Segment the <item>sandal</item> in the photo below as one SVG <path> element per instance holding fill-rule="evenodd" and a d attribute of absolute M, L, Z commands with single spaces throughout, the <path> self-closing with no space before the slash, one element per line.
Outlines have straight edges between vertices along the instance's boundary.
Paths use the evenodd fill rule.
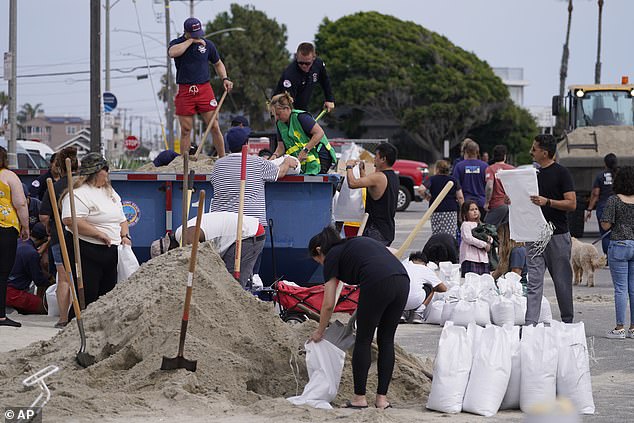
<path fill-rule="evenodd" d="M 393 408 L 390 402 L 389 402 L 383 407 L 379 407 L 379 406 L 375 404 L 375 408 L 384 410 L 386 409 Z"/>
<path fill-rule="evenodd" d="M 341 408 L 360 409 L 367 409 L 368 407 L 368 405 L 353 405 L 349 399 Z"/>
<path fill-rule="evenodd" d="M 54 328 L 58 329 L 62 329 L 67 326 L 69 322 L 67 321 L 65 322 L 57 322 L 54 326 Z"/>

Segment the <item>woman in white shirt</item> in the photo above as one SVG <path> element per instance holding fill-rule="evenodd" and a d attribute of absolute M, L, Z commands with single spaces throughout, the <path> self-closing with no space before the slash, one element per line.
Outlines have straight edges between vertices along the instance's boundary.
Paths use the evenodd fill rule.
<path fill-rule="evenodd" d="M 117 281 L 118 245 L 122 244 L 131 245 L 128 224 L 123 211 L 120 197 L 111 186 L 108 174 L 109 167 L 107 162 L 99 153 L 91 153 L 82 158 L 79 173 L 80 177 L 74 182 L 74 197 L 77 221 L 85 299 L 87 305 L 95 301 L 101 296 L 113 289 Z M 72 222 L 69 195 L 64 195 L 62 201 L 62 219 L 68 230 L 72 229 Z M 73 248 L 69 248 L 69 254 L 74 260 L 74 253 Z M 69 238 L 67 233 L 67 245 L 73 245 Z"/>

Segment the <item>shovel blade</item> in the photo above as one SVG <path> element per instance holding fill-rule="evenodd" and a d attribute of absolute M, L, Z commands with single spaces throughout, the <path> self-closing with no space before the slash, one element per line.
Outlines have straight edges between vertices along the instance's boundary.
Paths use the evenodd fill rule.
<path fill-rule="evenodd" d="M 178 356 L 173 358 L 163 356 L 161 366 L 161 370 L 174 370 L 182 368 L 195 373 L 197 366 L 197 360 L 188 360 L 182 356 Z"/>
<path fill-rule="evenodd" d="M 83 352 L 82 353 L 81 351 L 77 353 L 76 358 L 77 363 L 81 366 L 85 368 L 86 368 L 94 364 L 96 360 L 94 356 L 90 355 L 89 353 Z"/>

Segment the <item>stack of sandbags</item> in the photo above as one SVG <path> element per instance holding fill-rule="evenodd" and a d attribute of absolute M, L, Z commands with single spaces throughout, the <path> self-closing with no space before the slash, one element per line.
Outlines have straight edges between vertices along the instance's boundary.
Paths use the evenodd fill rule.
<path fill-rule="evenodd" d="M 495 415 L 499 409 L 520 409 L 525 412 L 537 406 L 554 401 L 558 397 L 569 398 L 580 414 L 593 414 L 595 410 L 592 393 L 588 353 L 583 323 L 571 324 L 552 322 L 552 326 L 546 327 L 542 324 L 523 327 L 520 340 L 520 327 L 509 325 L 502 327 L 491 325 L 482 328 L 472 323 L 466 329 L 447 321 L 442 333 L 434 366 L 432 385 L 427 408 L 447 413 L 456 413 L 462 410 L 485 416 Z"/>

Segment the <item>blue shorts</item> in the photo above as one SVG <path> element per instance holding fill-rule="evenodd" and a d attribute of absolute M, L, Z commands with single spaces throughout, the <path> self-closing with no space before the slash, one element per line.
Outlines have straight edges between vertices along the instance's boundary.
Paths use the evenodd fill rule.
<path fill-rule="evenodd" d="M 51 246 L 51 249 L 55 265 L 63 265 L 63 260 L 61 252 L 61 247 L 59 243 L 58 243 Z"/>

